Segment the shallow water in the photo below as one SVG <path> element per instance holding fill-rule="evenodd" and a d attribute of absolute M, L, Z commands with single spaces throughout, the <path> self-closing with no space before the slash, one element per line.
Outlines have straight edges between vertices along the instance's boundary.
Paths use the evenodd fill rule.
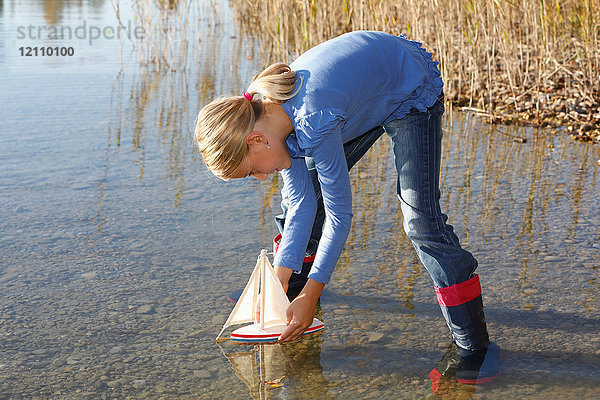
<path fill-rule="evenodd" d="M 271 217 L 279 212 L 277 176 L 265 184 L 254 179 L 222 183 L 205 170 L 189 135 L 198 108 L 217 94 L 241 92 L 260 67 L 256 41 L 237 30 L 231 11 L 217 3 L 204 3 L 196 9 L 200 42 L 185 53 L 188 68 L 158 74 L 127 41 L 99 39 L 91 45 L 73 40 L 77 58 L 21 58 L 17 47 L 42 43 L 17 39 L 17 27 L 29 25 L 116 24 L 111 2 L 4 2 L 0 11 L 2 21 L 0 179 L 0 399 L 173 398 L 242 399 L 426 398 L 433 396 L 429 373 L 443 357 L 451 341 L 428 277 L 402 231 L 389 144 L 382 139 L 352 171 L 355 204 L 353 228 L 340 263 L 321 299 L 320 315 L 327 330 L 297 343 L 252 347 L 213 342 L 231 308 L 226 295 L 244 285 L 261 248 L 268 248 L 276 230 Z M 600 300 L 598 295 L 600 256 L 599 148 L 569 140 L 565 134 L 515 127 L 490 127 L 471 115 L 447 111 L 441 202 L 462 243 L 477 256 L 490 335 L 504 351 L 503 373 L 495 382 L 475 388 L 444 381 L 436 393 L 441 398 L 600 398 Z M 267 389 L 257 381 L 282 378 L 283 387 Z M 127 4 L 121 4 L 121 20 L 136 22 Z"/>

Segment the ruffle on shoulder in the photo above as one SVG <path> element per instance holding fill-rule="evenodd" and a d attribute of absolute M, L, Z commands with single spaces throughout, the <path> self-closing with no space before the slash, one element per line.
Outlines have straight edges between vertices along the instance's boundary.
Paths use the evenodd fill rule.
<path fill-rule="evenodd" d="M 424 112 L 435 103 L 442 92 L 444 84 L 439 67 L 439 62 L 433 60 L 432 54 L 424 49 L 421 42 L 411 40 L 400 34 L 399 37 L 417 48 L 422 53 L 429 72 L 430 83 L 418 97 L 404 103 L 394 114 L 398 117 L 404 116 L 409 113 L 411 108 L 416 108 L 420 111 Z"/>
<path fill-rule="evenodd" d="M 317 146 L 327 134 L 331 132 L 338 124 L 343 123 L 347 120 L 347 114 L 340 109 L 332 108 L 321 110 L 301 117 L 296 120 L 297 125 L 296 132 L 296 136 L 299 147 L 306 150 L 311 149 Z"/>

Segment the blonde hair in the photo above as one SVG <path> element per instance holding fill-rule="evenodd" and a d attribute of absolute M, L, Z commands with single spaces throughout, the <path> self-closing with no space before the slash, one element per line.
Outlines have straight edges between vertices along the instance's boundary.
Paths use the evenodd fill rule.
<path fill-rule="evenodd" d="M 265 104 L 262 99 L 254 99 L 250 101 L 242 96 L 219 97 L 201 109 L 195 122 L 195 136 L 199 149 L 208 168 L 218 177 L 227 181 L 245 158 L 249 149 L 246 139 L 253 129 L 255 122 L 260 118 L 264 111 Z M 276 63 L 271 65 L 254 77 L 246 92 L 252 95 L 259 94 L 273 103 L 280 104 L 291 98 L 298 92 L 294 90 L 296 83 L 296 73 L 285 63 Z"/>

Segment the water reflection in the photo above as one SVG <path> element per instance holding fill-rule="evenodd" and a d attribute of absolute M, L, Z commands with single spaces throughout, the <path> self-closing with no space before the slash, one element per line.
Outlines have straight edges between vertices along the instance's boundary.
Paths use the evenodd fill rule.
<path fill-rule="evenodd" d="M 220 347 L 236 375 L 247 387 L 251 398 L 255 400 L 300 398 L 323 399 L 331 399 L 335 398 L 327 390 L 333 385 L 324 377 L 320 359 L 322 339 L 319 334 L 315 334 L 298 341 L 284 344 L 276 343 L 255 345 L 251 347 L 240 345 L 225 344 Z"/>
<path fill-rule="evenodd" d="M 160 152 L 166 158 L 164 174 L 168 180 L 175 182 L 175 203 L 180 204 L 183 188 L 183 177 L 188 157 L 187 153 L 191 150 L 189 133 L 191 129 L 187 75 L 182 74 L 159 77 L 143 69 L 137 74 L 130 78 L 122 74 L 117 75 L 111 98 L 111 123 L 108 130 L 107 148 L 114 147 L 116 152 L 122 151 L 124 145 L 133 158 L 133 162 L 138 166 L 138 177 L 140 181 L 144 179 L 145 174 L 146 158 L 153 155 L 147 153 L 147 140 L 156 140 L 161 148 Z M 149 139 L 147 136 L 150 125 L 157 135 Z M 128 143 L 122 143 L 124 131 L 127 136 Z M 126 80 L 128 93 L 124 93 L 124 84 Z"/>
<path fill-rule="evenodd" d="M 471 399 L 476 391 L 476 386 L 474 385 L 460 383 L 456 378 L 456 372 L 459 361 L 453 356 L 455 352 L 452 344 L 441 359 L 429 374 L 431 382 L 431 391 L 435 398 L 441 399 L 464 400 Z"/>
<path fill-rule="evenodd" d="M 169 73 L 156 73 L 154 69 L 144 68 L 145 62 L 130 71 L 119 71 L 112 86 L 110 117 L 106 154 L 118 153 L 124 150 L 138 167 L 138 178 L 141 182 L 145 176 L 147 157 L 161 156 L 165 159 L 164 176 L 174 183 L 174 206 L 180 206 L 186 188 L 184 176 L 191 163 L 196 169 L 203 169 L 193 138 L 193 124 L 198 105 L 202 106 L 222 92 L 236 93 L 242 89 L 241 76 L 247 68 L 240 68 L 239 75 L 235 75 L 225 81 L 218 76 L 222 70 L 231 69 L 231 61 L 228 54 L 230 47 L 212 45 L 221 41 L 228 24 L 214 7 L 214 2 L 206 2 L 200 8 L 200 25 L 193 30 L 201 41 L 206 41 L 206 45 L 199 46 L 189 53 L 194 59 L 194 68 L 189 70 L 182 68 L 177 74 L 174 64 L 179 56 L 180 68 L 188 55 L 187 50 L 173 59 L 173 51 L 161 49 L 169 53 L 169 63 L 173 71 Z M 232 42 L 239 52 L 250 44 L 243 40 L 236 40 L 234 35 L 223 43 Z M 161 3 L 167 9 L 177 9 L 178 1 Z M 171 44 L 179 41 L 170 36 L 168 40 L 162 40 Z M 110 160 L 105 160 L 106 169 L 110 169 Z M 154 149 L 151 141 L 158 143 L 159 149 Z M 148 147 L 152 148 L 153 154 L 147 154 Z M 179 19 L 185 10 L 178 10 Z M 148 138 L 148 132 L 152 132 L 152 137 Z"/>
<path fill-rule="evenodd" d="M 88 6 L 92 8 L 95 14 L 99 13 L 103 6 L 104 6 L 105 0 L 94 0 L 90 1 L 74 0 L 46 0 L 41 2 L 42 4 L 44 17 L 48 25 L 56 25 L 62 22 L 65 14 L 75 9 L 81 9 Z"/>

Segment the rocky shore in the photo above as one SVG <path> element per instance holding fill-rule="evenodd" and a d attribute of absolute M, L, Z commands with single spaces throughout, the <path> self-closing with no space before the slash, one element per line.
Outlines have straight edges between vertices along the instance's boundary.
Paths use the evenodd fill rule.
<path fill-rule="evenodd" d="M 600 144 L 600 103 L 591 98 L 586 98 L 574 89 L 550 89 L 547 93 L 529 94 L 522 96 L 513 96 L 510 90 L 505 87 L 496 91 L 495 99 L 490 103 L 482 99 L 475 101 L 461 94 L 452 93 L 447 97 L 453 106 L 461 110 L 472 112 L 485 118 L 488 122 L 498 124 L 517 124 L 542 128 L 549 128 L 558 134 L 568 134 L 572 139 L 589 143 Z"/>

